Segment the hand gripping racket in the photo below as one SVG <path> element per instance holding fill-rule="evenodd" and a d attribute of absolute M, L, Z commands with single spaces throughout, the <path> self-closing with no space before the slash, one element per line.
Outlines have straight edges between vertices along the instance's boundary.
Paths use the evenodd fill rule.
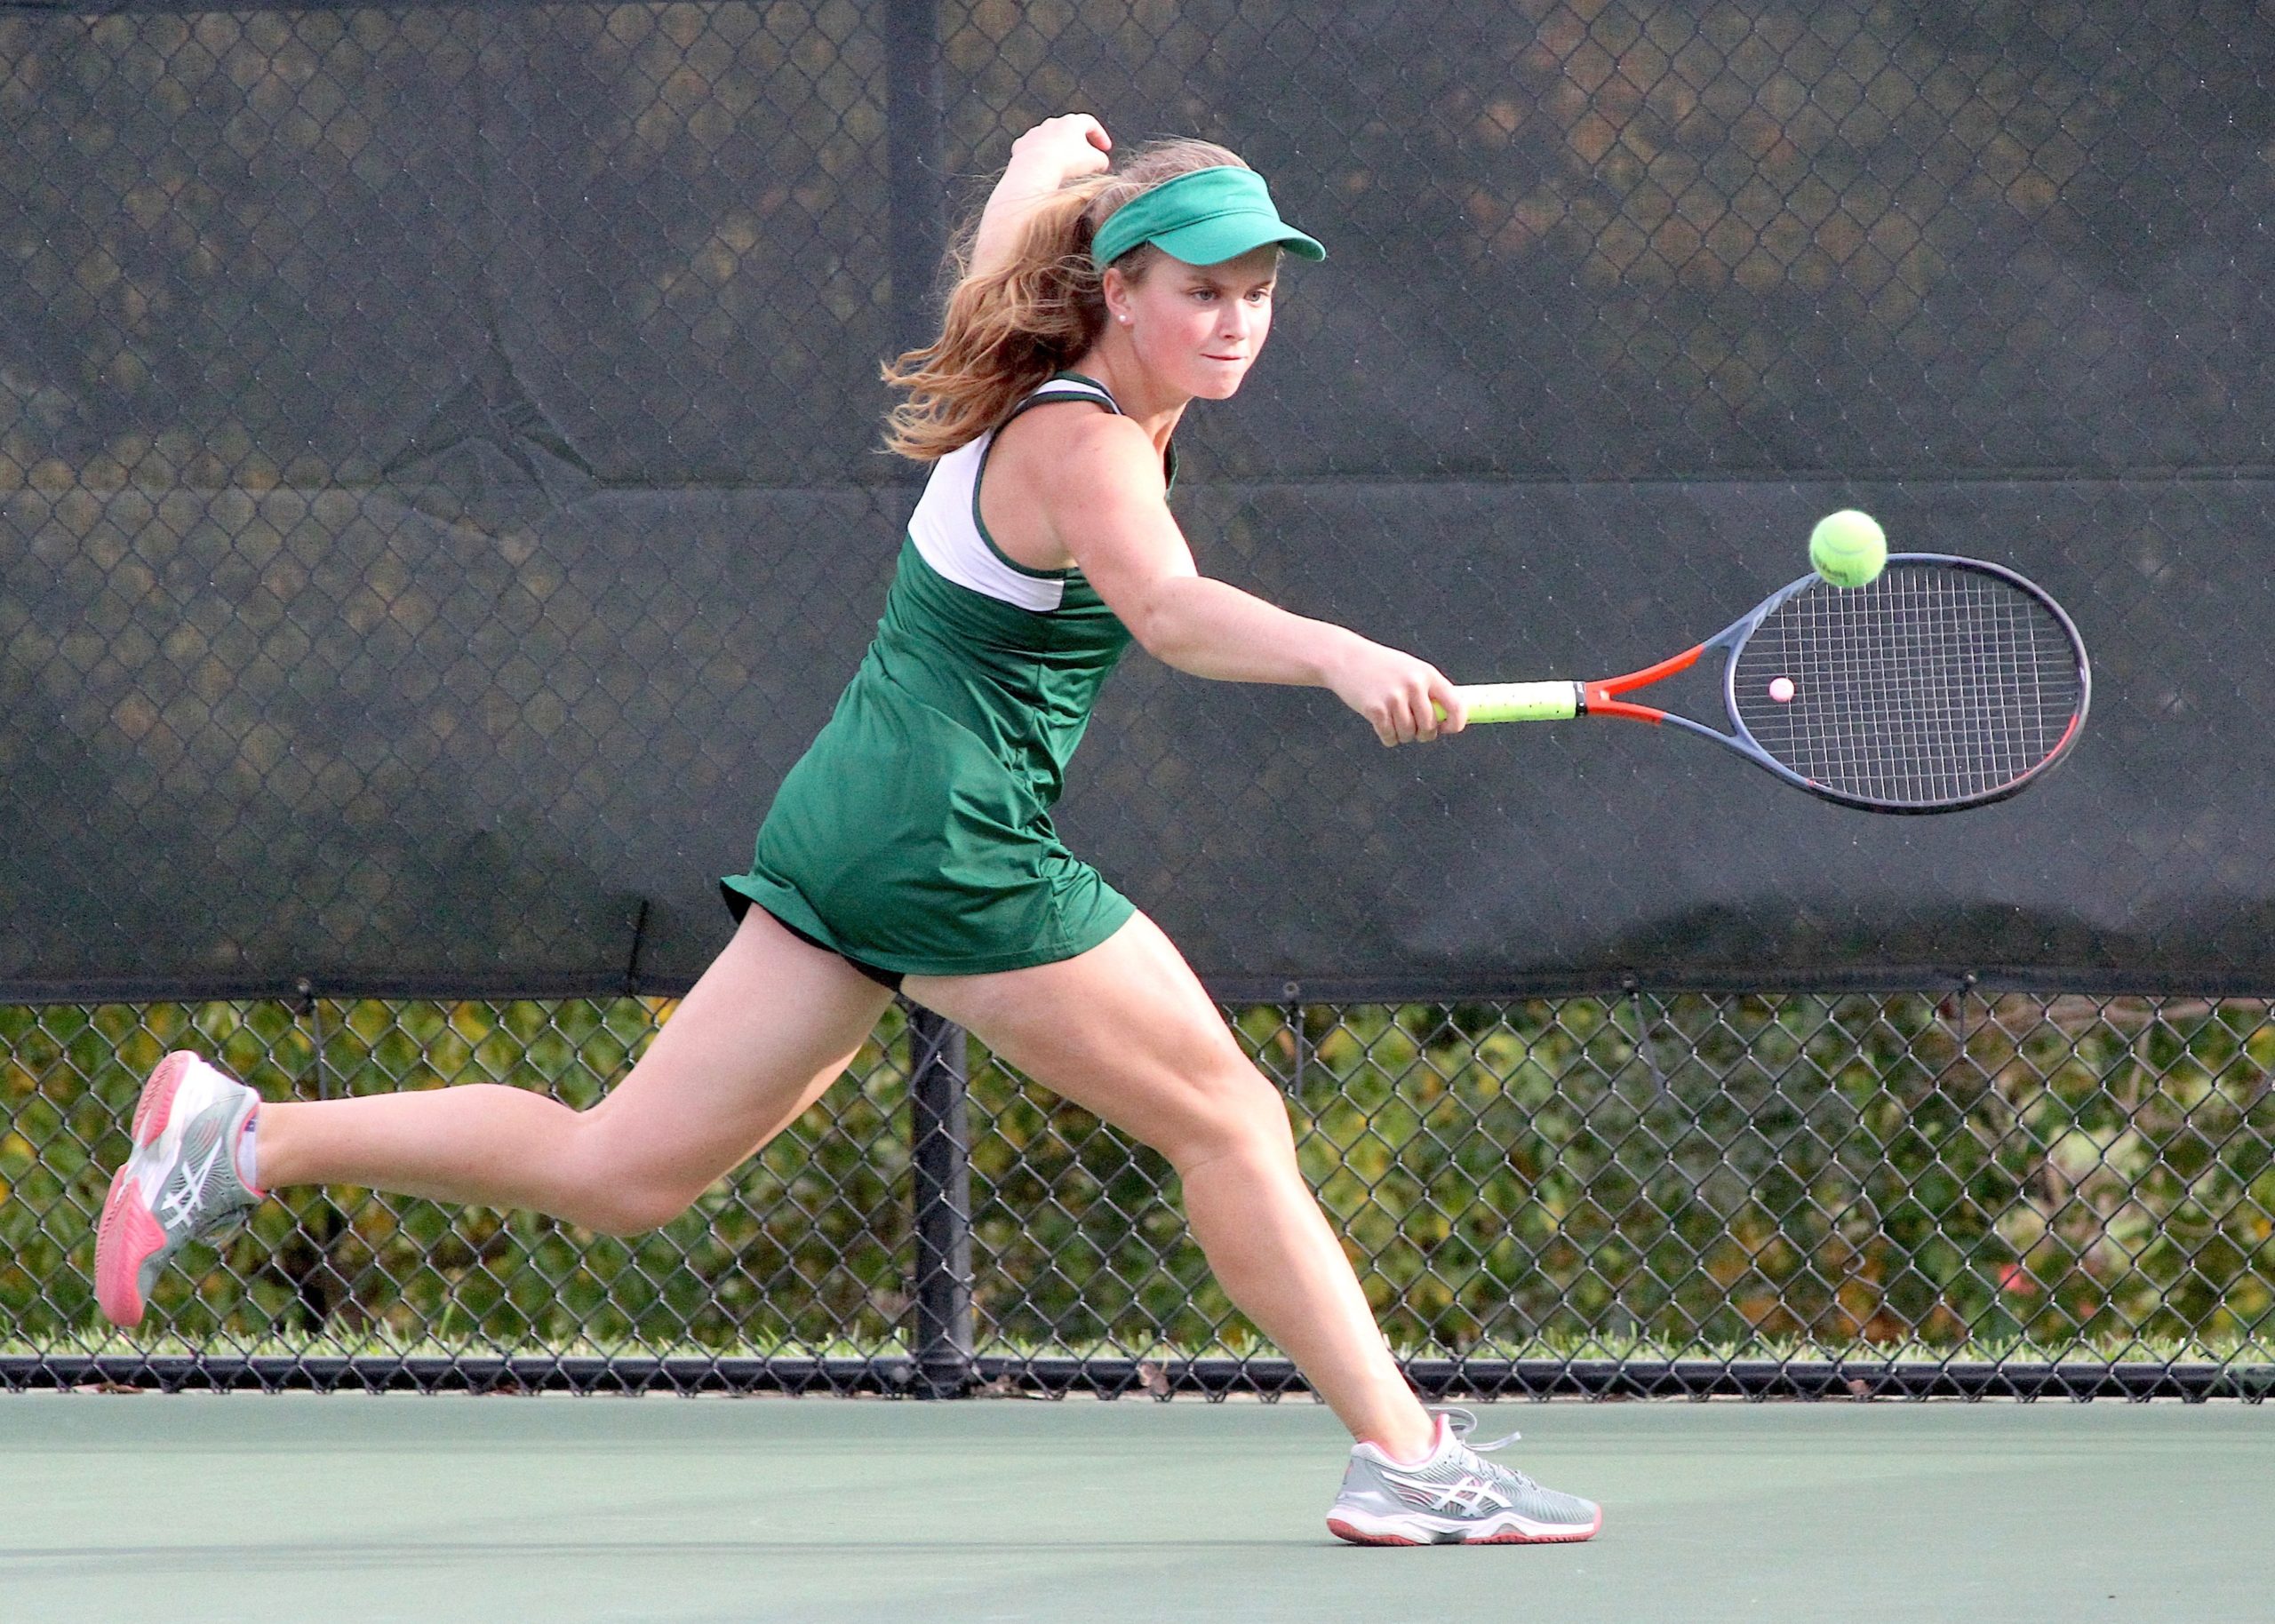
<path fill-rule="evenodd" d="M 1782 588 L 1708 641 L 1640 671 L 1598 681 L 1538 681 L 1463 687 L 1472 722 L 1559 720 L 1590 714 L 1673 726 L 1723 744 L 1793 784 L 1838 804 L 1883 813 L 1925 814 L 1982 806 L 2017 793 L 2055 765 L 2074 744 L 2087 713 L 2091 686 L 2088 658 L 2072 622 L 2048 593 L 2020 575 L 1997 565 L 1937 553 L 1892 554 L 1880 576 L 1860 588 L 1837 588 L 1811 575 Z M 1727 657 L 1721 680 L 1729 731 L 1620 697 L 1689 668 L 1717 649 Z"/>

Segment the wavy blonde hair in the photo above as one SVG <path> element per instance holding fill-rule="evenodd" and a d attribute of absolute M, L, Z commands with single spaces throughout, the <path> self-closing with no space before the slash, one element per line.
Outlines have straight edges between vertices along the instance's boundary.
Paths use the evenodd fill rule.
<path fill-rule="evenodd" d="M 1106 322 L 1102 270 L 1090 258 L 1093 234 L 1112 213 L 1145 191 L 1192 171 L 1220 166 L 1249 167 L 1226 148 L 1197 139 L 1174 139 L 1146 143 L 1114 171 L 1072 180 L 1028 213 L 1007 264 L 978 275 L 970 268 L 978 216 L 959 231 L 950 254 L 957 273 L 940 336 L 927 346 L 905 353 L 882 369 L 882 380 L 909 395 L 889 414 L 885 449 L 916 461 L 933 462 L 1002 424 L 1019 400 L 1093 346 Z M 1142 282 L 1160 251 L 1144 243 L 1114 261 L 1132 285 Z"/>

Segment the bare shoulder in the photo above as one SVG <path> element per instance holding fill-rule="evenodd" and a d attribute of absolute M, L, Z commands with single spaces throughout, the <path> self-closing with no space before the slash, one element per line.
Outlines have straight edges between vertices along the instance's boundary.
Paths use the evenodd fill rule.
<path fill-rule="evenodd" d="M 990 451 L 980 495 L 981 517 L 996 545 L 1018 564 L 1037 569 L 1064 569 L 1073 561 L 1070 534 L 1085 517 L 1129 501 L 1161 503 L 1167 491 L 1161 462 L 1148 434 L 1132 420 L 1103 410 L 1070 403 L 1026 411 L 1002 430 Z"/>
<path fill-rule="evenodd" d="M 1145 431 L 1130 418 L 1086 402 L 1069 402 L 1026 410 L 999 434 L 993 457 L 1035 465 L 1061 482 L 1080 482 L 1086 474 L 1118 482 L 1131 475 L 1153 474 L 1153 484 L 1161 484 L 1161 462 Z"/>

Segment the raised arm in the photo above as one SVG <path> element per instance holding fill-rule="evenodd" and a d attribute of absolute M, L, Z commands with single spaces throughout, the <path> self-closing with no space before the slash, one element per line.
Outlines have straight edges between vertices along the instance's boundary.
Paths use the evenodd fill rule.
<path fill-rule="evenodd" d="M 1225 583 L 1202 577 L 1168 507 L 1161 461 L 1149 436 L 1128 418 L 1095 415 L 1067 423 L 1066 460 L 1082 476 L 1058 481 L 1045 499 L 1049 521 L 1088 580 L 1148 653 L 1181 671 L 1215 680 L 1325 687 L 1367 720 L 1386 746 L 1460 732 L 1467 710 L 1451 681 L 1427 663 L 1329 623 L 1297 616 Z"/>
<path fill-rule="evenodd" d="M 1018 240 L 1018 228 L 1034 205 L 1073 179 L 1106 170 L 1113 142 L 1099 121 L 1088 114 L 1070 114 L 1049 119 L 1026 131 L 1014 141 L 1010 160 L 984 208 L 972 243 L 970 272 L 982 275 L 1007 262 Z"/>

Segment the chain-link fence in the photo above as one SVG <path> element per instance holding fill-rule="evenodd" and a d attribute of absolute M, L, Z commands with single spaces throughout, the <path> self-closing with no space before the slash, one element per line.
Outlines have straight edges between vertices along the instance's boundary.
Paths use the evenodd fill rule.
<path fill-rule="evenodd" d="M 2275 611 L 2269 571 L 2275 267 L 2275 37 L 2221 0 L 2070 10 L 1540 0 L 1509 5 L 733 4 L 0 12 L 0 213 L 17 287 L 0 342 L 0 998 L 283 996 L 304 976 L 323 992 L 578 996 L 686 987 L 726 934 L 712 882 L 748 863 L 750 829 L 840 690 L 874 625 L 917 473 L 879 454 L 880 359 L 932 324 L 943 237 L 1034 118 L 1094 107 L 1126 142 L 1179 131 L 1230 141 L 1333 252 L 1286 275 L 1271 345 L 1237 400 L 1198 406 L 1179 426 L 1178 512 L 1210 572 L 1427 657 L 1460 681 L 1607 674 L 1667 656 L 1802 571 L 1809 522 L 1844 505 L 1875 512 L 1900 548 L 1985 555 L 2041 581 L 2076 616 L 2103 680 L 2078 752 L 2026 800 L 1961 818 L 1860 827 L 1686 744 L 1592 725 L 1386 754 L 1323 692 L 1193 682 L 1135 659 L 1109 688 L 1060 811 L 1074 847 L 1150 910 L 1224 998 L 1457 996 L 1682 987 L 1950 985 L 1968 970 L 2047 991 L 2275 992 L 2275 763 L 2250 720 L 2275 712 L 2275 666 L 2244 658 Z"/>
<path fill-rule="evenodd" d="M 1984 998 L 1584 999 L 1496 1006 L 1248 1007 L 1230 1012 L 1249 1051 L 1288 1092 L 1303 1163 L 1342 1234 L 1393 1345 L 1425 1389 L 1454 1392 L 2106 1393 L 2263 1396 L 2275 1376 L 2275 1014 L 2263 1003 Z M 199 1045 L 280 1099 L 499 1080 L 591 1102 L 668 1013 L 659 1002 L 403 1004 L 14 1008 L 3 1015 L 0 1367 L 10 1382 L 973 1389 L 1281 1390 L 1299 1379 L 1236 1315 L 1209 1278 L 1161 1158 L 970 1053 L 968 1163 L 928 1184 L 912 1151 L 914 1028 L 892 1014 L 833 1094 L 682 1219 L 648 1237 L 603 1238 L 528 1213 L 459 1212 L 353 1190 L 294 1190 L 259 1209 L 248 1235 L 194 1251 L 157 1288 L 153 1336 L 108 1333 L 92 1305 L 92 1228 L 140 1074 L 168 1046 Z"/>
<path fill-rule="evenodd" d="M 173 1043 L 212 1052 L 278 1099 L 490 1079 L 593 1099 L 727 935 L 714 890 L 859 655 L 913 497 L 911 471 L 876 455 L 880 359 L 930 335 L 946 232 L 1034 120 L 1087 107 L 1128 140 L 1192 132 L 1241 149 L 1333 258 L 1286 277 L 1272 350 L 1242 393 L 1181 425 L 1178 511 L 1210 572 L 1421 653 L 1462 681 L 1598 674 L 1660 658 L 1797 573 L 1810 519 L 1862 506 L 1905 548 L 1987 555 L 2042 580 L 2079 619 L 2098 672 L 2093 724 L 2063 771 L 2015 803 L 1947 820 L 1863 820 L 1641 729 L 1590 727 L 1384 753 L 1323 694 L 1188 682 L 1136 660 L 1108 690 L 1061 811 L 1069 838 L 1183 943 L 1297 1113 L 1303 1155 L 1417 1379 L 1446 1389 L 2256 1392 L 2269 1366 L 2275 964 L 2275 664 L 2255 656 L 2275 614 L 2275 29 L 2231 0 L 1996 8 L 1674 0 L 950 3 L 525 4 L 0 8 L 0 241 L 13 283 L 0 339 L 0 1302 L 8 1380 L 1263 1388 L 1294 1380 L 1213 1294 L 1153 1158 L 897 1015 L 830 1099 L 677 1225 L 635 1241 L 339 1190 L 296 1191 L 163 1286 L 150 1331 L 111 1338 L 87 1301 L 88 1234 L 136 1080 Z"/>

